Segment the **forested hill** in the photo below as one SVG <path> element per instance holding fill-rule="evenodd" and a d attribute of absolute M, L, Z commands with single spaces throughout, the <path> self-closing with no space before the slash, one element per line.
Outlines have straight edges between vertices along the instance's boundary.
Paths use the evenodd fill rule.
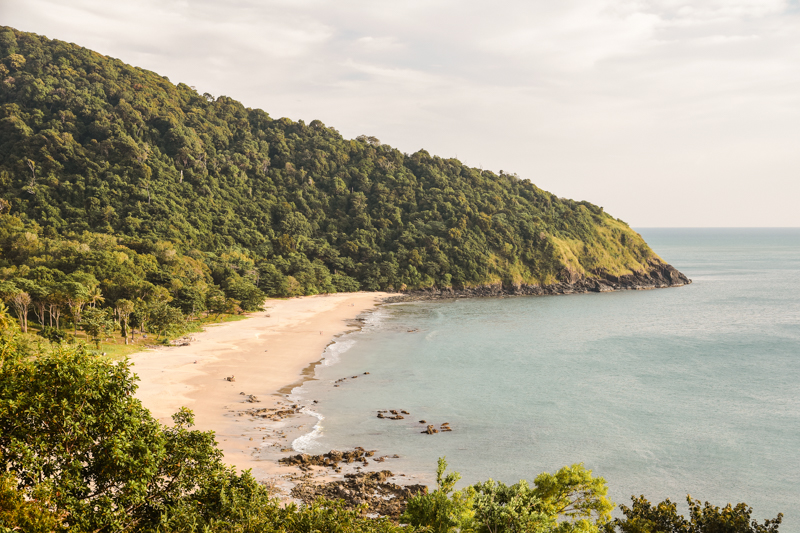
<path fill-rule="evenodd" d="M 198 93 L 193 88 L 78 46 L 0 26 L 0 247 L 0 279 L 11 280 L 35 275 L 42 279 L 84 273 L 95 277 L 106 297 L 135 299 L 154 286 L 165 287 L 183 308 L 201 306 L 214 286 L 252 307 L 262 294 L 287 295 L 352 290 L 466 289 L 501 284 L 508 289 L 594 283 L 681 284 L 687 280 L 658 258 L 637 233 L 593 204 L 560 198 L 515 175 L 485 171 L 421 151 L 407 155 L 368 136 L 349 141 L 324 123 L 273 119 L 263 110 L 247 108 L 232 98 Z"/>

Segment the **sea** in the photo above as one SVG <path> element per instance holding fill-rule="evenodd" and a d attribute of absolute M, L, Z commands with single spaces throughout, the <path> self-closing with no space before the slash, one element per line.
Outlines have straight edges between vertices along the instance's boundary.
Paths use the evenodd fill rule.
<path fill-rule="evenodd" d="M 630 506 L 632 495 L 643 495 L 654 503 L 669 498 L 685 513 L 687 496 L 719 506 L 746 501 L 759 521 L 783 513 L 782 533 L 800 533 L 800 228 L 787 229 L 637 229 L 655 252 L 694 281 L 689 286 L 656 290 L 535 297 L 530 296 L 429 301 L 385 305 L 365 316 L 363 329 L 340 337 L 326 351 L 313 379 L 292 392 L 319 420 L 313 431 L 293 442 L 296 450 L 312 454 L 359 446 L 399 458 L 386 460 L 381 467 L 432 483 L 438 458 L 445 457 L 449 468 L 462 474 L 460 486 L 492 478 L 510 484 L 578 462 L 606 480 L 612 501 Z M 431 435 L 420 433 L 428 425 L 448 422 L 453 431 Z M 378 410 L 407 410 L 403 420 L 377 419 Z"/>

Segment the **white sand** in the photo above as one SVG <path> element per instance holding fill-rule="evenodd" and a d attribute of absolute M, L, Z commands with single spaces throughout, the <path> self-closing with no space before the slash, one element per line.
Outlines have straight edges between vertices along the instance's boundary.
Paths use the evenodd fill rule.
<path fill-rule="evenodd" d="M 195 335 L 195 341 L 188 346 L 166 348 L 133 354 L 130 358 L 140 379 L 137 396 L 156 418 L 166 424 L 172 423 L 170 416 L 183 405 L 194 411 L 197 430 L 214 430 L 227 463 L 242 469 L 252 469 L 255 476 L 263 479 L 284 471 L 275 462 L 281 449 L 289 448 L 293 438 L 311 430 L 315 419 L 308 416 L 288 418 L 275 422 L 237 414 L 245 409 L 273 407 L 286 402 L 280 390 L 300 381 L 303 370 L 320 359 L 325 348 L 337 335 L 357 327 L 351 323 L 361 313 L 371 309 L 386 297 L 388 293 L 360 292 L 266 301 L 266 312 L 253 313 L 248 319 L 209 327 L 206 331 Z M 248 403 L 242 393 L 258 396 L 260 403 Z M 234 375 L 235 382 L 227 382 L 224 377 Z"/>

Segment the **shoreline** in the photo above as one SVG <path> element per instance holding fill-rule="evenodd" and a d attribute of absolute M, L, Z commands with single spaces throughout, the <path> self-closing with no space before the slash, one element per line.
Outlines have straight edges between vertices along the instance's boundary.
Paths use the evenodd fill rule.
<path fill-rule="evenodd" d="M 319 419 L 290 398 L 291 390 L 314 378 L 314 368 L 323 361 L 325 350 L 340 336 L 360 329 L 358 317 L 382 304 L 390 294 L 381 292 L 360 292 L 300 297 L 283 300 L 266 300 L 264 311 L 249 314 L 246 320 L 214 325 L 197 334 L 189 345 L 162 348 L 135 353 L 128 357 L 139 380 L 136 395 L 161 423 L 171 425 L 171 415 L 184 405 L 195 414 L 195 429 L 214 432 L 225 462 L 241 471 L 250 469 L 258 481 L 270 483 L 285 493 L 296 483 L 314 478 L 323 481 L 342 477 L 322 469 L 312 471 L 278 463 L 279 459 L 299 453 L 291 448 L 295 439 L 312 432 Z"/>
<path fill-rule="evenodd" d="M 450 289 L 401 293 L 373 292 L 342 293 L 266 300 L 264 311 L 249 313 L 245 320 L 209 325 L 187 345 L 158 348 L 132 354 L 128 357 L 140 381 L 136 395 L 162 424 L 171 425 L 171 415 L 184 405 L 195 413 L 195 429 L 214 432 L 224 462 L 241 471 L 249 469 L 257 480 L 271 485 L 286 501 L 300 485 L 340 482 L 348 474 L 364 475 L 392 465 L 380 464 L 396 450 L 372 450 L 362 459 L 330 467 L 307 462 L 287 463 L 280 460 L 306 453 L 292 448 L 297 439 L 313 434 L 324 418 L 317 410 L 314 399 L 293 397 L 293 390 L 316 378 L 316 367 L 324 362 L 327 350 L 344 335 L 360 330 L 364 324 L 361 315 L 375 311 L 379 305 L 412 301 L 523 295 L 523 291 L 506 291 L 500 285 L 481 287 L 466 294 Z M 389 483 L 414 483 L 417 476 L 385 471 Z M 366 460 L 374 452 L 382 453 L 383 459 Z M 595 292 L 574 290 L 554 293 Z"/>

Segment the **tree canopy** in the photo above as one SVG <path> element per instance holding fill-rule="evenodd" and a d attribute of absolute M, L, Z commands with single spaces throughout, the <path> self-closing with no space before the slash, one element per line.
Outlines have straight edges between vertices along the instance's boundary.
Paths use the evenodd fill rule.
<path fill-rule="evenodd" d="M 545 285 L 578 278 L 646 272 L 658 259 L 637 233 L 593 204 L 558 197 L 513 174 L 470 168 L 457 160 L 433 156 L 424 150 L 408 155 L 365 135 L 350 141 L 322 123 L 274 119 L 262 110 L 248 108 L 226 96 L 216 97 L 79 46 L 0 26 L 0 210 L 5 228 L 0 244 L 5 267 L 45 265 L 67 274 L 79 268 L 94 275 L 112 304 L 118 298 L 132 299 L 135 288 L 118 282 L 120 276 L 166 287 L 181 312 L 191 313 L 214 286 L 245 309 L 256 308 L 265 295 L 294 295 L 357 290 L 471 287 L 492 283 Z M 110 284 L 125 295 L 110 294 Z"/>

